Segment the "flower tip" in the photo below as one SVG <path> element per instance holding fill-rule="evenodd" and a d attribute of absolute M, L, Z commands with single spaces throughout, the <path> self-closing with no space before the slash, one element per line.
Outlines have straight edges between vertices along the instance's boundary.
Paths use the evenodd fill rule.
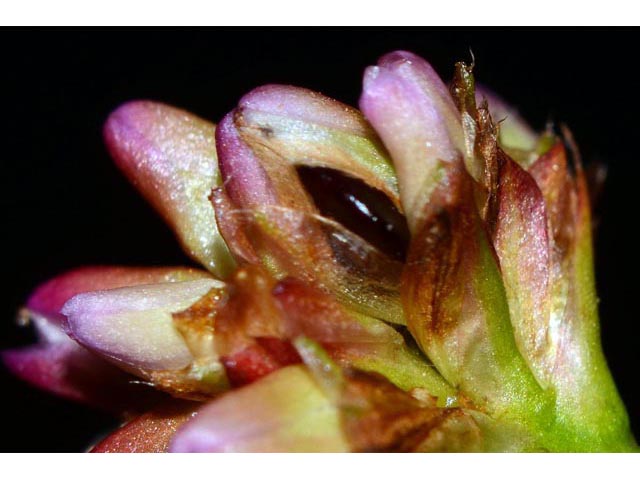
<path fill-rule="evenodd" d="M 24 353 L 24 352 L 18 349 L 12 349 L 8 350 L 4 350 L 0 351 L 0 363 L 14 376 L 21 377 L 20 372 L 22 363 L 20 360 Z"/>
<path fill-rule="evenodd" d="M 130 377 L 120 370 L 106 363 L 86 350 L 69 338 L 49 342 L 0 352 L 0 360 L 11 374 L 34 387 L 74 401 L 83 403 L 116 413 L 121 413 L 123 409 L 132 410 L 137 408 L 139 399 L 141 402 L 139 406 L 144 407 L 146 401 L 154 401 L 144 390 L 134 387 L 129 383 Z M 139 395 L 134 400 L 131 395 Z"/>
<path fill-rule="evenodd" d="M 368 68 L 365 73 L 360 108 L 380 137 L 393 159 L 400 189 L 400 197 L 411 229 L 415 228 L 423 204 L 427 202 L 424 193 L 429 190 L 427 186 L 437 174 L 441 162 L 451 162 L 458 158 L 460 147 L 464 145 L 460 115 L 446 86 L 427 61 L 407 52 L 399 51 L 383 56 L 377 66 Z"/>
<path fill-rule="evenodd" d="M 354 109 L 320 93 L 304 88 L 295 86 L 275 84 L 269 84 L 257 88 L 242 97 L 239 103 L 239 107 L 245 115 L 246 126 L 254 126 L 266 122 L 282 134 L 297 126 L 302 127 L 300 122 L 319 127 L 345 131 L 358 135 L 368 135 L 369 127 L 362 119 L 360 114 Z"/>
<path fill-rule="evenodd" d="M 219 160 L 219 166 L 223 181 L 225 178 L 225 172 L 223 159 L 225 154 L 229 148 L 233 148 L 234 144 L 239 141 L 239 136 L 234 124 L 234 117 L 237 110 L 232 110 L 221 119 L 216 128 L 215 135 L 215 143 Z"/>
<path fill-rule="evenodd" d="M 406 80 L 417 80 L 417 84 L 428 91 L 430 95 L 440 97 L 440 101 L 447 103 L 449 108 L 453 107 L 453 101 L 450 95 L 448 88 L 431 64 L 424 58 L 413 53 L 406 51 L 399 50 L 387 54 L 381 57 L 378 62 L 378 66 L 395 73 Z"/>
<path fill-rule="evenodd" d="M 120 139 L 125 135 L 133 133 L 132 126 L 139 122 L 150 113 L 154 106 L 161 105 L 147 100 L 133 100 L 124 103 L 110 113 L 103 127 L 103 137 L 107 146 L 117 162 L 120 156 L 117 153 L 121 147 Z"/>
<path fill-rule="evenodd" d="M 163 118 L 171 114 L 172 107 L 147 100 L 132 100 L 122 104 L 109 114 L 103 126 L 102 135 L 108 151 L 114 162 L 135 185 L 144 185 L 146 178 L 139 173 L 141 159 L 150 158 L 155 150 L 158 158 L 158 146 L 156 142 L 159 138 L 155 132 L 157 125 L 163 125 Z"/>
<path fill-rule="evenodd" d="M 108 285 L 113 274 L 118 268 L 94 266 L 85 266 L 66 271 L 40 284 L 30 295 L 25 306 L 29 313 L 44 316 L 52 320 L 63 320 L 60 311 L 66 301 L 75 295 L 87 290 L 104 288 Z"/>
<path fill-rule="evenodd" d="M 158 134 L 158 126 L 167 125 L 172 119 L 186 113 L 168 105 L 148 100 L 131 100 L 122 104 L 110 113 L 103 126 L 103 138 L 109 152 L 116 164 L 128 174 L 139 161 L 138 157 L 144 157 L 163 145 L 156 144 L 164 138 Z M 165 141 L 169 139 L 165 137 Z"/>
<path fill-rule="evenodd" d="M 219 288 L 221 283 L 211 278 L 190 281 L 136 286 L 79 294 L 67 301 L 61 311 L 66 316 L 69 335 L 83 345 L 122 366 L 128 366 L 134 369 L 167 370 L 177 370 L 188 366 L 193 358 L 183 338 L 175 328 L 172 317 L 173 313 L 186 309 L 213 288 Z"/>
<path fill-rule="evenodd" d="M 150 283 L 176 281 L 201 278 L 208 278 L 208 274 L 203 271 L 182 267 L 162 267 L 150 268 L 111 266 L 83 266 L 66 271 L 46 281 L 38 286 L 29 297 L 26 303 L 26 309 L 31 314 L 43 316 L 52 321 L 60 321 L 64 318 L 60 311 L 65 303 L 77 294 L 97 290 L 103 290 Z"/>
<path fill-rule="evenodd" d="M 380 75 L 381 71 L 380 66 L 370 66 L 365 69 L 363 77 L 363 92 L 362 96 L 360 100 L 360 108 L 364 111 L 362 103 L 365 102 L 367 97 L 375 95 L 377 90 L 376 88 L 377 84 L 377 80 Z"/>
<path fill-rule="evenodd" d="M 416 62 L 428 63 L 423 59 L 415 54 L 404 50 L 395 50 L 397 51 L 390 52 L 384 55 L 379 59 L 378 64 L 385 67 L 389 67 L 395 65 L 407 62 L 411 63 Z"/>
<path fill-rule="evenodd" d="M 139 99 L 133 99 L 125 102 L 121 104 L 110 113 L 106 123 L 108 124 L 111 121 L 117 121 L 122 118 L 125 118 L 132 114 L 132 113 L 147 109 L 149 105 L 155 103 L 149 100 Z"/>
<path fill-rule="evenodd" d="M 276 84 L 266 84 L 255 88 L 242 96 L 238 104 L 240 107 L 253 108 L 258 108 L 262 110 L 277 112 L 278 111 L 284 112 L 288 105 L 282 101 L 284 96 L 306 91 L 304 88 L 292 86 Z"/>
<path fill-rule="evenodd" d="M 219 162 L 220 175 L 226 190 L 232 200 L 241 205 L 256 205 L 274 203 L 275 201 L 273 194 L 268 184 L 266 174 L 254 154 L 240 136 L 238 129 L 235 124 L 235 116 L 238 110 L 233 110 L 223 118 L 216 129 L 215 140 Z"/>
<path fill-rule="evenodd" d="M 82 399 L 83 394 L 64 376 L 66 360 L 76 352 L 72 352 L 73 344 L 70 339 L 68 342 L 48 345 L 37 345 L 0 351 L 0 361 L 12 375 L 31 385 L 68 398 L 77 399 Z"/>
<path fill-rule="evenodd" d="M 219 185 L 219 176 L 214 138 L 215 125 L 186 111 L 160 103 L 144 100 L 136 100 L 124 104 L 114 111 L 106 121 L 103 132 L 106 145 L 117 166 L 166 220 L 174 230 L 187 253 L 219 277 L 224 277 L 233 266 L 233 261 L 222 239 L 218 233 L 213 210 L 208 199 L 211 189 Z"/>

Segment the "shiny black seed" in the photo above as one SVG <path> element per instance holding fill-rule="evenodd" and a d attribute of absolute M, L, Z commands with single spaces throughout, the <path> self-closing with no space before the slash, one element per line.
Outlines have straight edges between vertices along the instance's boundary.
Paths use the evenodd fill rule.
<path fill-rule="evenodd" d="M 361 180 L 348 176 L 336 170 L 320 167 L 298 166 L 297 171 L 304 186 L 322 215 L 333 219 L 364 239 L 389 256 L 400 261 L 405 261 L 409 240 L 409 233 L 405 217 L 398 210 L 388 197 L 382 192 L 369 186 Z"/>

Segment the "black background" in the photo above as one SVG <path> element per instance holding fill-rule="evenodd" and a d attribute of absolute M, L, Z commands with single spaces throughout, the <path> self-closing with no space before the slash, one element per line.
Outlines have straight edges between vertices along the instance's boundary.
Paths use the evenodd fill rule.
<path fill-rule="evenodd" d="M 141 98 L 158 100 L 184 108 L 217 122 L 245 92 L 264 83 L 289 83 L 317 90 L 350 104 L 357 105 L 363 69 L 389 50 L 409 49 L 427 58 L 445 79 L 450 78 L 455 60 L 470 58 L 469 49 L 476 55 L 476 77 L 516 105 L 535 127 L 542 128 L 547 120 L 564 121 L 571 127 L 586 159 L 606 162 L 610 174 L 598 210 L 601 220 L 596 246 L 603 343 L 610 366 L 631 416 L 636 435 L 640 434 L 640 392 L 637 385 L 639 361 L 638 270 L 637 222 L 640 190 L 638 148 L 640 129 L 635 50 L 638 32 L 625 30 L 403 29 L 373 29 L 349 30 L 321 29 L 103 30 L 6 30 L 0 31 L 2 100 L 2 230 L 4 262 L 0 349 L 30 342 L 30 333 L 14 327 L 15 312 L 35 285 L 64 270 L 86 264 L 124 264 L 155 265 L 188 263 L 167 228 L 112 165 L 101 140 L 101 126 L 109 112 L 126 100 Z M 0 451 L 82 451 L 94 437 L 115 423 L 110 417 L 36 391 L 13 379 L 2 368 L 0 375 L 3 422 Z"/>

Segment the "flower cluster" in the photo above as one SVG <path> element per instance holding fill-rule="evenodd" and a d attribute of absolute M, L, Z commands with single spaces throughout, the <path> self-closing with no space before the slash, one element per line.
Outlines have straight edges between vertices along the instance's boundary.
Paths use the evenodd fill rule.
<path fill-rule="evenodd" d="M 138 101 L 123 105 L 110 116 L 104 130 L 107 145 L 118 166 L 171 225 L 186 252 L 205 268 L 88 267 L 68 272 L 38 287 L 23 310 L 40 337 L 37 345 L 3 352 L 4 361 L 16 375 L 44 390 L 121 414 L 127 423 L 92 448 L 97 452 L 152 451 L 196 452 L 243 451 L 626 451 L 637 448 L 601 350 L 592 260 L 590 208 L 585 175 L 569 131 L 536 133 L 506 104 L 490 92 L 475 86 L 471 67 L 460 62 L 448 88 L 424 59 L 407 52 L 393 52 L 365 71 L 360 111 L 306 89 L 272 84 L 249 92 L 217 126 L 183 111 L 156 102 Z"/>

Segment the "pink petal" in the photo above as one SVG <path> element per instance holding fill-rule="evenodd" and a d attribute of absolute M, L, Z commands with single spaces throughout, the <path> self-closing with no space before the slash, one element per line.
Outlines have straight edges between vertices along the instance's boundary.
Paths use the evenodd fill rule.
<path fill-rule="evenodd" d="M 188 279 L 205 278 L 210 276 L 205 272 L 183 267 L 165 267 L 153 268 L 114 266 L 92 266 L 78 268 L 59 275 L 40 285 L 28 299 L 27 306 L 28 310 L 51 319 L 61 320 L 63 316 L 59 313 L 65 302 L 77 294 L 97 290 L 105 290 L 127 286 L 165 282 L 179 281 Z"/>
<path fill-rule="evenodd" d="M 234 202 L 243 207 L 264 204 L 277 204 L 276 192 L 270 182 L 266 172 L 261 165 L 259 160 L 249 147 L 241 139 L 234 122 L 234 112 L 226 115 L 220 123 L 216 132 L 216 140 L 218 152 L 220 159 L 220 169 L 222 176 L 225 180 L 225 189 Z"/>
<path fill-rule="evenodd" d="M 441 162 L 451 162 L 459 157 L 459 152 L 464 146 L 459 113 L 445 85 L 425 60 L 405 52 L 395 52 L 382 58 L 377 67 L 369 67 L 365 73 L 360 107 L 390 152 L 397 172 L 401 199 L 410 227 L 414 230 L 421 213 L 421 208 L 428 200 L 428 196 L 438 181 L 438 170 Z"/>
<path fill-rule="evenodd" d="M 235 119 L 237 127 L 244 140 L 253 147 L 266 165 L 273 162 L 255 146 L 261 145 L 266 149 L 274 151 L 289 164 L 331 168 L 360 179 L 370 186 L 383 192 L 393 201 L 397 201 L 397 183 L 391 161 L 380 147 L 375 133 L 357 110 L 313 91 L 293 86 L 269 85 L 255 89 L 240 100 Z"/>
<path fill-rule="evenodd" d="M 33 385 L 64 397 L 117 412 L 145 405 L 156 397 L 163 396 L 136 382 L 135 378 L 90 352 L 66 335 L 61 326 L 65 317 L 59 312 L 65 302 L 75 295 L 88 291 L 159 282 L 167 282 L 210 277 L 206 272 L 180 267 L 151 268 L 115 267 L 98 266 L 79 268 L 57 276 L 38 287 L 28 300 L 25 313 L 35 328 L 40 342 L 36 345 L 2 352 L 4 362 L 13 374 Z"/>
<path fill-rule="evenodd" d="M 57 326 L 52 325 L 50 331 L 57 330 L 58 340 L 32 346 L 2 352 L 2 359 L 9 370 L 16 376 L 36 387 L 46 390 L 63 397 L 116 413 L 140 410 L 156 403 L 163 395 L 138 382 L 131 376 L 93 354 L 66 336 Z"/>
<path fill-rule="evenodd" d="M 357 111 L 337 101 L 320 94 L 304 88 L 282 85 L 267 85 L 255 89 L 241 99 L 240 106 L 246 109 L 268 113 L 282 117 L 299 120 L 312 124 L 332 129 L 345 131 L 355 135 L 365 136 L 371 134 L 370 129 Z"/>
<path fill-rule="evenodd" d="M 304 209 L 312 208 L 295 171 L 295 165 L 320 166 L 335 169 L 362 180 L 370 186 L 385 192 L 397 205 L 397 187 L 393 168 L 373 131 L 358 111 L 310 90 L 288 86 L 270 85 L 254 90 L 241 99 L 238 108 L 223 119 L 217 131 L 216 138 L 221 172 L 225 182 L 225 187 L 231 198 L 240 207 L 253 207 L 266 204 L 281 204 Z"/>
<path fill-rule="evenodd" d="M 347 451 L 348 447 L 341 431 L 339 416 L 339 411 L 323 393 L 306 370 L 300 366 L 291 366 L 279 370 L 249 385 L 223 395 L 204 407 L 175 434 L 169 449 L 174 452 L 337 452 Z"/>
<path fill-rule="evenodd" d="M 170 283 L 162 283 L 83 293 L 75 296 L 64 305 L 62 312 L 67 318 L 69 331 L 72 336 L 83 345 L 117 363 L 134 369 L 173 370 L 184 368 L 194 359 L 184 339 L 177 330 L 171 314 L 184 310 L 193 304 L 213 288 L 219 288 L 222 283 L 212 279 L 202 279 L 189 281 Z"/>
<path fill-rule="evenodd" d="M 173 228 L 188 254 L 220 277 L 229 273 L 233 263 L 224 242 L 218 233 L 213 209 L 208 199 L 211 189 L 220 184 L 216 154 L 214 125 L 184 111 L 158 103 L 146 101 L 136 101 L 125 104 L 111 114 L 105 125 L 104 134 L 107 145 L 117 164 L 129 179 L 154 206 Z"/>
<path fill-rule="evenodd" d="M 453 131 L 457 129 L 457 124 L 458 110 L 452 99 L 448 88 L 442 81 L 440 77 L 430 64 L 423 58 L 411 52 L 398 50 L 385 55 L 380 58 L 378 64 L 380 67 L 398 71 L 407 79 L 419 86 L 423 91 L 427 92 L 437 105 L 439 109 L 446 113 L 445 119 L 448 124 L 451 124 L 447 127 Z"/>

